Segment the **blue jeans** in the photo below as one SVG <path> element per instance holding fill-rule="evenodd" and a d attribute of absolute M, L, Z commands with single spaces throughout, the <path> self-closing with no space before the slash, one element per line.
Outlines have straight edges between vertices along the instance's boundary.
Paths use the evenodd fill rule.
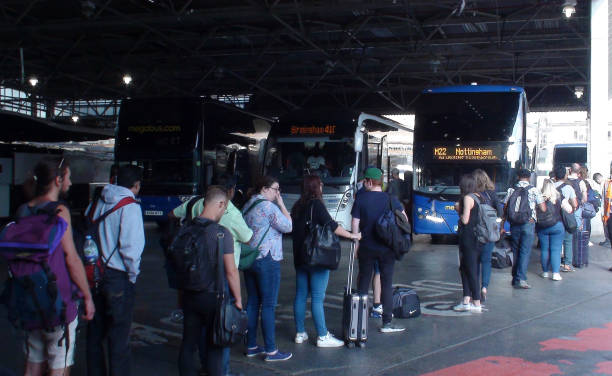
<path fill-rule="evenodd" d="M 303 266 L 296 267 L 296 293 L 294 303 L 294 316 L 297 333 L 305 332 L 304 322 L 305 318 L 306 303 L 309 292 L 311 296 L 311 311 L 318 336 L 325 336 L 328 332 L 326 327 L 323 303 L 330 273 L 329 269 L 317 268 L 311 268 Z"/>
<path fill-rule="evenodd" d="M 583 221 L 582 214 L 583 210 L 582 207 L 578 207 L 573 213 L 576 219 L 577 225 L 579 230 L 581 230 L 583 225 Z M 570 263 L 571 265 L 571 262 Z"/>
<path fill-rule="evenodd" d="M 491 263 L 492 253 L 495 243 L 491 241 L 490 243 L 486 243 L 483 247 L 479 257 L 479 265 L 481 273 L 481 288 L 487 288 L 490 282 L 491 272 Z"/>
<path fill-rule="evenodd" d="M 526 281 L 527 279 L 526 273 L 528 268 L 530 255 L 535 235 L 535 223 L 531 223 L 521 224 L 523 225 L 511 225 L 511 244 L 514 257 L 514 262 L 512 268 L 512 274 L 513 278 L 512 283 L 514 285 L 521 281 Z"/>
<path fill-rule="evenodd" d="M 562 262 L 565 265 L 570 265 L 571 267 L 573 260 L 573 234 L 566 231 L 564 233 L 563 243 L 564 255 Z"/>
<path fill-rule="evenodd" d="M 261 324 L 265 348 L 266 352 L 270 353 L 277 350 L 275 342 L 275 309 L 277 302 L 280 283 L 280 262 L 273 260 L 269 253 L 266 257 L 256 260 L 251 267 L 244 272 L 246 288 L 248 296 L 247 303 L 248 326 L 247 343 L 248 348 L 253 348 L 257 346 L 257 329 L 260 313 L 261 315 Z"/>
<path fill-rule="evenodd" d="M 545 272 L 559 273 L 560 269 L 562 244 L 565 234 L 565 230 L 562 222 L 556 222 L 558 223 L 548 228 L 538 230 L 538 235 L 541 247 L 541 259 L 542 271 Z"/>

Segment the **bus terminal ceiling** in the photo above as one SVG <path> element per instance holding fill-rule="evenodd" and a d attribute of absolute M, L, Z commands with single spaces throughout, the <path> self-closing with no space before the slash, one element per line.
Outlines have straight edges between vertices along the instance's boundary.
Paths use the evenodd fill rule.
<path fill-rule="evenodd" d="M 586 110 L 589 102 L 589 1 L 577 1 L 575 14 L 568 18 L 562 13 L 563 0 L 439 0 L 435 1 L 383 0 L 358 1 L 353 0 L 301 1 L 267 0 L 89 0 L 43 1 L 3 0 L 0 4 L 1 85 L 26 91 L 46 101 L 102 99 L 121 99 L 127 97 L 166 97 L 244 95 L 249 99 L 246 108 L 260 115 L 279 116 L 293 109 L 323 105 L 380 113 L 407 113 L 424 87 L 477 83 L 525 86 L 531 110 Z M 96 116 L 96 124 L 114 124 L 115 117 Z M 38 77 L 39 84 L 32 89 L 27 78 Z M 129 86 L 122 82 L 124 73 L 134 78 Z M 576 99 L 575 87 L 582 87 L 585 95 Z"/>

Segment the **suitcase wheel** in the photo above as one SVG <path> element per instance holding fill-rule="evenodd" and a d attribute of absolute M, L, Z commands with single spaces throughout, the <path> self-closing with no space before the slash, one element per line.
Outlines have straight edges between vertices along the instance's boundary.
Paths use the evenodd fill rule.
<path fill-rule="evenodd" d="M 347 348 L 351 349 L 355 348 L 355 343 L 353 342 L 347 342 L 346 347 L 347 345 Z"/>
<path fill-rule="evenodd" d="M 359 342 L 358 345 L 360 348 L 364 348 L 366 347 L 366 343 L 364 342 Z"/>

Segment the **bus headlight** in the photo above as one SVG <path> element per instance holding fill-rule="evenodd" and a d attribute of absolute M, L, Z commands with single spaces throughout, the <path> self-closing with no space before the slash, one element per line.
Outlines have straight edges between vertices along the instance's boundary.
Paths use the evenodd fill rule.
<path fill-rule="evenodd" d="M 445 220 L 441 217 L 440 217 L 433 215 L 426 215 L 426 219 L 435 223 L 443 223 L 444 221 Z"/>
<path fill-rule="evenodd" d="M 418 209 L 417 207 L 417 212 L 420 213 L 421 213 L 423 209 L 420 207 Z"/>

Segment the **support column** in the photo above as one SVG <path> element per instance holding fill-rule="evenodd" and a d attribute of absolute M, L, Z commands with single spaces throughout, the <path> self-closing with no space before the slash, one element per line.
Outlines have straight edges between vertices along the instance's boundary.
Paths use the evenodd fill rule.
<path fill-rule="evenodd" d="M 610 170 L 610 161 L 608 157 L 608 150 L 610 146 L 608 140 L 608 61 L 608 0 L 591 0 L 591 21 L 590 76 L 590 96 L 589 120 L 590 131 L 589 166 L 590 173 L 600 172 L 607 177 Z"/>

